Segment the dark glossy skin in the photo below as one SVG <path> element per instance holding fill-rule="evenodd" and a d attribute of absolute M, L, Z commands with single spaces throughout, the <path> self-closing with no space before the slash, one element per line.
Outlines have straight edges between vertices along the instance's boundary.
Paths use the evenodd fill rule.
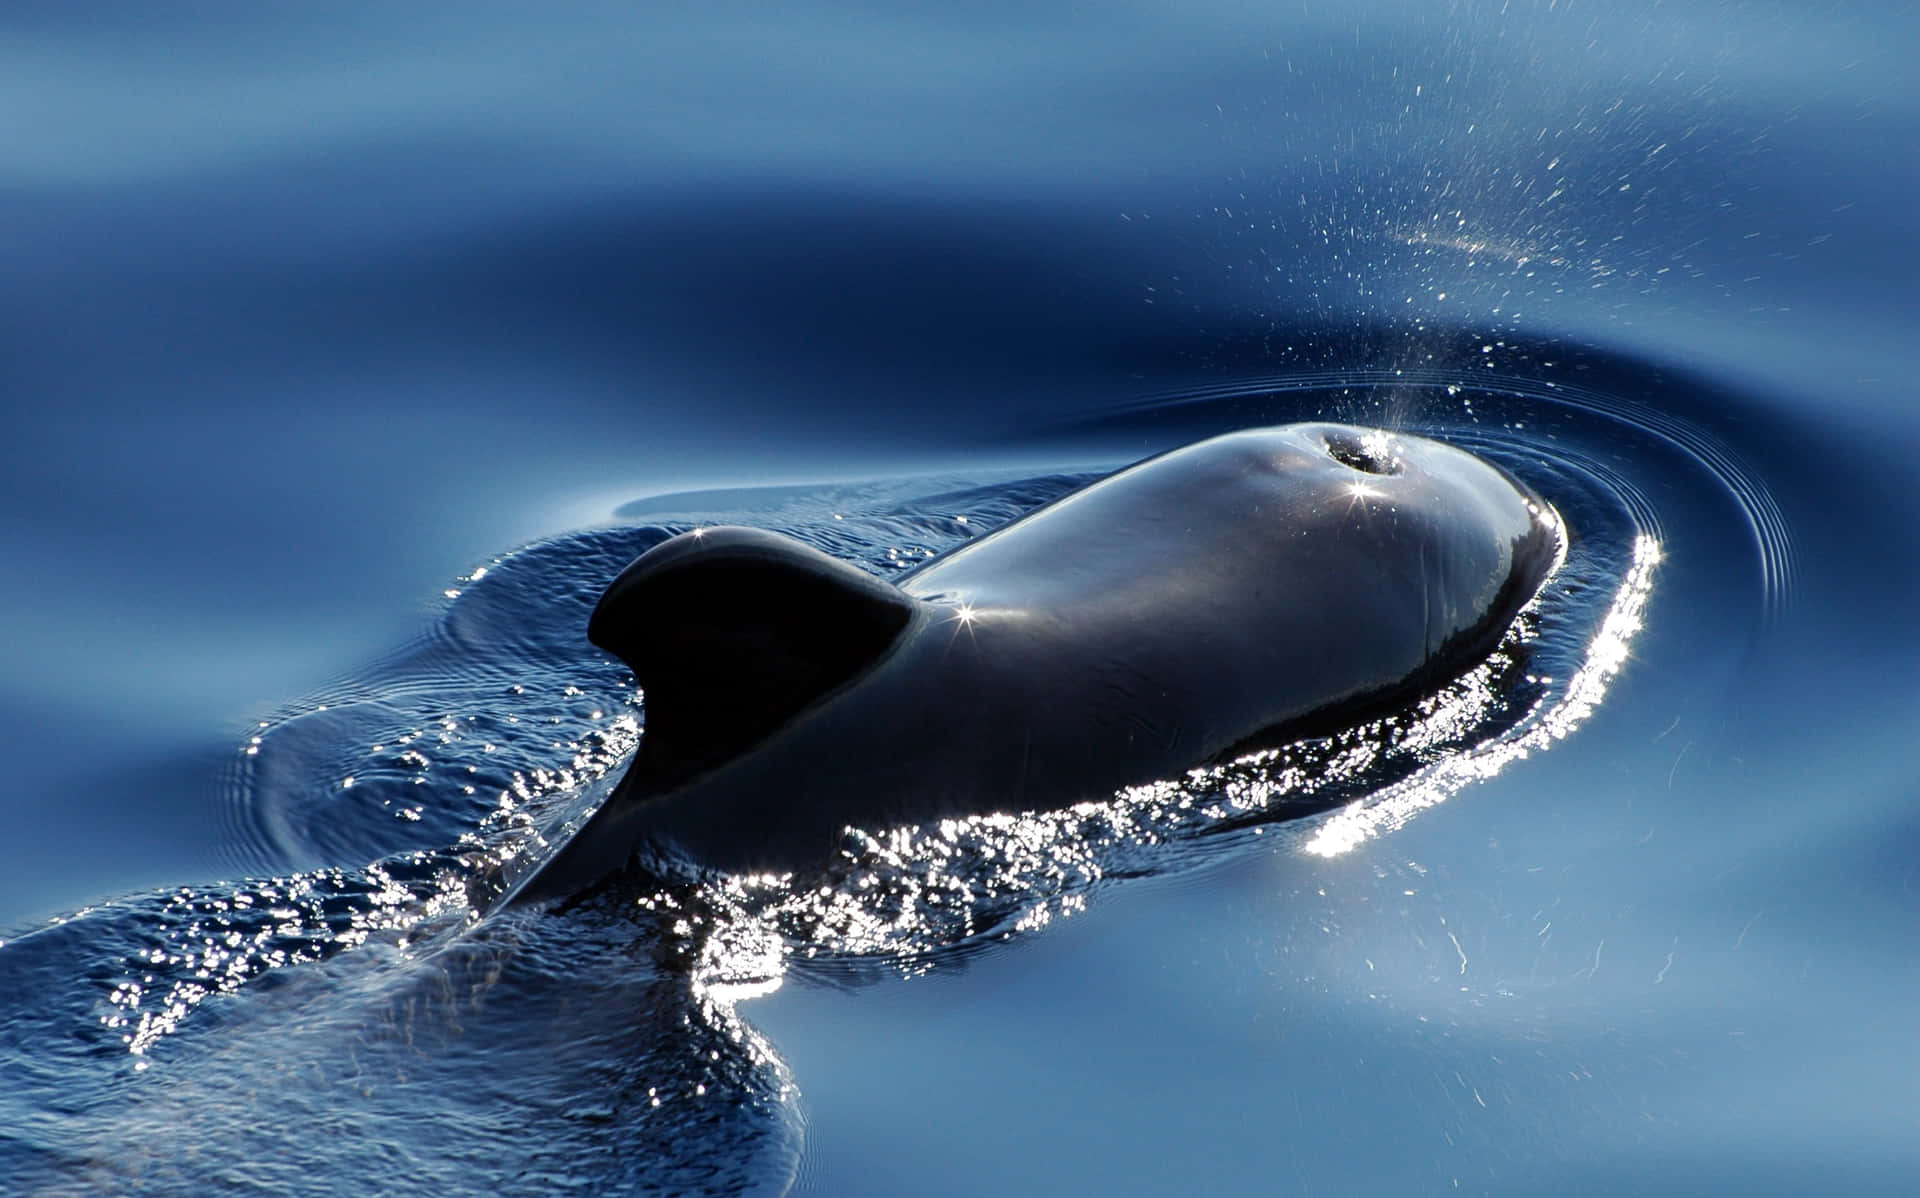
<path fill-rule="evenodd" d="M 615 796 L 521 894 L 534 899 L 575 893 L 619 869 L 636 849 L 723 870 L 793 870 L 828 861 L 845 825 L 877 829 L 962 814 L 1056 808 L 1229 757 L 1239 751 L 1412 699 L 1481 661 L 1561 557 L 1564 533 L 1551 507 L 1501 469 L 1426 437 L 1315 423 L 1239 432 L 1180 449 L 1121 471 L 928 564 L 893 590 L 792 541 L 754 530 L 708 530 L 657 546 L 611 586 L 594 618 L 593 639 L 634 664 L 650 709 L 642 753 Z M 728 692 L 763 695 L 755 673 L 771 677 L 778 699 L 745 703 L 744 734 L 714 740 L 693 730 L 727 727 Z M 777 627 L 740 632 L 752 649 L 732 652 L 733 628 L 767 606 L 795 614 Z M 713 605 L 742 590 L 757 597 L 738 611 L 712 618 Z"/>

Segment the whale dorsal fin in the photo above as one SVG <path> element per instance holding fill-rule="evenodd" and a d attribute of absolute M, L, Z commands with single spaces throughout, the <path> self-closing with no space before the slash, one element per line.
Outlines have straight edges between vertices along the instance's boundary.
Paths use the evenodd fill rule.
<path fill-rule="evenodd" d="M 911 616 L 915 601 L 898 589 L 792 538 L 750 528 L 718 527 L 682 534 L 642 554 L 609 585 L 589 620 L 588 639 L 628 664 L 644 693 L 645 732 L 628 781 L 650 790 L 666 789 L 721 764 L 753 746 L 815 701 L 864 670 L 888 651 Z"/>

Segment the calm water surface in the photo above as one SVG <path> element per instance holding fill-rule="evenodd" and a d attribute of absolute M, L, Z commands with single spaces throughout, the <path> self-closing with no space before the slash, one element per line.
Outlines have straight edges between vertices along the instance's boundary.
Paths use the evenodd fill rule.
<path fill-rule="evenodd" d="M 0 663 L 0 1187 L 9 1193 L 452 1192 L 808 1193 L 1910 1193 L 1920 1172 L 1920 722 L 1914 377 L 1919 20 L 1908 4 L 1515 3 L 702 7 L 697 15 L 624 6 L 340 5 L 306 18 L 236 6 L 108 5 L 0 18 L 0 382 L 6 389 Z M 628 678 L 580 637 L 592 598 L 628 557 L 675 529 L 728 519 L 785 529 L 889 576 L 1123 462 L 1221 430 L 1302 418 L 1352 419 L 1450 436 L 1510 466 L 1556 502 L 1576 534 L 1568 565 L 1499 656 L 1423 716 L 1058 818 L 850 834 L 839 867 L 793 886 L 648 878 L 567 914 L 483 911 L 502 862 L 605 794 L 645 720 Z"/>

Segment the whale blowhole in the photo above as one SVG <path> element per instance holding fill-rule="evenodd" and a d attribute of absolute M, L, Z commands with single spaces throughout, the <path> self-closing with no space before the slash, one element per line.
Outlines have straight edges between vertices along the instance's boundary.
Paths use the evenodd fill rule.
<path fill-rule="evenodd" d="M 1401 465 L 1392 453 L 1388 437 L 1378 434 L 1355 436 L 1344 433 L 1330 433 L 1323 442 L 1330 456 L 1344 465 L 1359 472 L 1376 475 L 1391 475 L 1400 473 Z"/>

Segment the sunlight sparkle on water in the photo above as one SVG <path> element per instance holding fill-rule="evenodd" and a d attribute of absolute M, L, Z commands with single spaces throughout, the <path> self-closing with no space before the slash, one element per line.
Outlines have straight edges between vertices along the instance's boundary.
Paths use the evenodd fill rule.
<path fill-rule="evenodd" d="M 1632 638 L 1640 631 L 1654 572 L 1663 555 L 1658 539 L 1644 532 L 1636 539 L 1632 562 L 1606 615 L 1587 648 L 1585 659 L 1556 703 L 1508 737 L 1499 738 L 1478 749 L 1444 759 L 1400 785 L 1339 810 L 1322 823 L 1303 849 L 1310 854 L 1328 858 L 1345 853 L 1383 832 L 1401 827 L 1417 813 L 1444 801 L 1473 781 L 1489 778 L 1512 763 L 1568 735 L 1592 713 L 1629 657 Z"/>

